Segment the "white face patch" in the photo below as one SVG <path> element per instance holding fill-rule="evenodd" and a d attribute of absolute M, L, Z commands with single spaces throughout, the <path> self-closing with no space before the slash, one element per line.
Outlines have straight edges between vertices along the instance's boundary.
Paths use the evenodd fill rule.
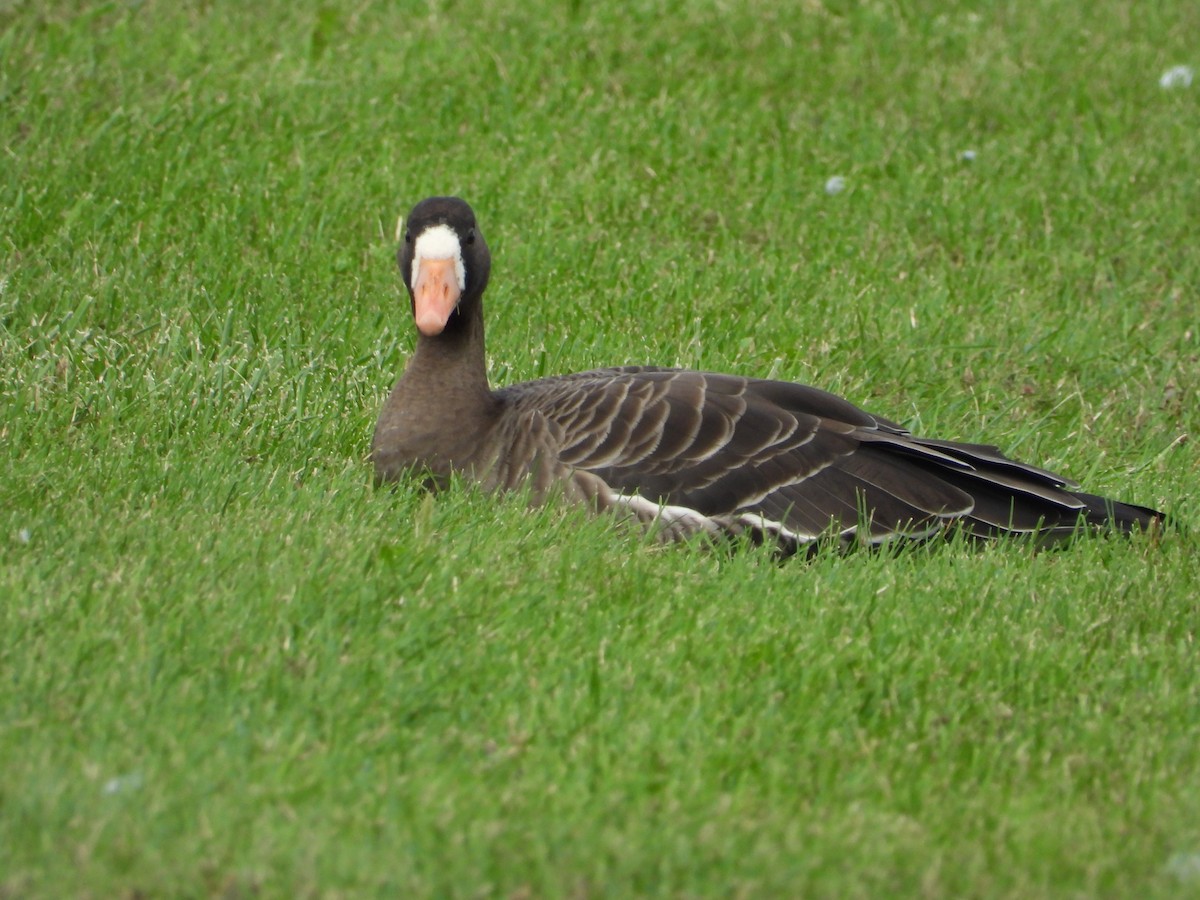
<path fill-rule="evenodd" d="M 455 231 L 445 224 L 438 224 L 427 228 L 419 235 L 416 241 L 410 282 L 415 286 L 418 281 L 420 266 L 423 259 L 437 260 L 452 259 L 454 263 L 457 285 L 460 292 L 465 290 L 465 271 L 459 239 Z"/>

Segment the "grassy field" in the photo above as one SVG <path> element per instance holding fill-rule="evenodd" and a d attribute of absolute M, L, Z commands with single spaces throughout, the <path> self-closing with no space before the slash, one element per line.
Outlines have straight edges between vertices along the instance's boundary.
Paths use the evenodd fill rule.
<path fill-rule="evenodd" d="M 763 553 L 656 547 L 608 522 L 459 488 L 432 499 L 413 485 L 375 492 L 366 456 L 373 420 L 414 339 L 393 257 L 397 217 L 427 193 L 459 193 L 474 204 L 496 259 L 488 299 L 490 368 L 496 383 L 609 363 L 680 364 L 814 382 L 929 435 L 991 441 L 1118 498 L 1168 509 L 1195 532 L 1200 370 L 1200 86 L 1163 89 L 1161 72 L 1196 58 L 1200 5 L 1185 2 L 855 3 L 839 0 L 601 4 L 525 2 L 6 2 L 0 17 L 0 898 L 450 896 L 1200 897 L 1200 551 L 1188 528 L 1037 555 L 1018 542 L 974 552 L 961 544 L 775 565 Z"/>

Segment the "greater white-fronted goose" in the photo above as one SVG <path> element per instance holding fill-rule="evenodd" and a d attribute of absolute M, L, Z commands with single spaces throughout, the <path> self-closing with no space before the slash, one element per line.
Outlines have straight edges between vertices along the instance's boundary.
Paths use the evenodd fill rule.
<path fill-rule="evenodd" d="M 1043 541 L 1068 536 L 1085 526 L 1123 531 L 1147 528 L 1164 517 L 1159 512 L 1077 491 L 1068 478 L 1006 458 L 997 447 L 915 437 L 894 422 L 865 412 L 837 396 L 800 384 L 671 368 L 617 367 L 531 381 L 492 391 L 486 378 L 482 298 L 489 279 L 491 257 L 470 205 L 455 197 L 431 197 L 417 204 L 408 217 L 398 260 L 419 334 L 415 351 L 380 413 L 371 449 L 377 482 L 396 480 L 411 470 L 437 485 L 457 471 L 491 489 L 528 488 L 537 502 L 553 492 L 654 525 L 662 537 L 731 534 L 773 543 L 785 554 L 825 541 L 877 544 L 894 538 L 923 539 L 959 525 L 978 538 L 1030 533 Z"/>

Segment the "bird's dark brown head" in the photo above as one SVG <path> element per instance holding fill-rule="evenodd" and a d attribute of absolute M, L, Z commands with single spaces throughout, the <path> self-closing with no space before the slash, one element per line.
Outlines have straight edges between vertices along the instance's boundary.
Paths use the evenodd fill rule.
<path fill-rule="evenodd" d="M 469 308 L 479 303 L 490 274 L 490 254 L 470 206 L 458 197 L 430 197 L 416 204 L 406 219 L 404 237 L 397 256 L 403 279 L 411 297 L 414 319 L 421 334 L 429 338 L 462 328 Z"/>

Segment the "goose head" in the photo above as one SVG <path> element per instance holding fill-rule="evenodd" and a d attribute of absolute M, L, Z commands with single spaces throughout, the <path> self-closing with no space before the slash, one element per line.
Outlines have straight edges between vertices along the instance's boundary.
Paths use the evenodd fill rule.
<path fill-rule="evenodd" d="M 412 209 L 406 220 L 404 238 L 397 255 L 400 270 L 411 299 L 414 319 L 421 336 L 429 338 L 461 332 L 479 303 L 489 277 L 490 255 L 471 208 L 465 201 L 455 197 L 432 197 L 421 201 Z"/>

